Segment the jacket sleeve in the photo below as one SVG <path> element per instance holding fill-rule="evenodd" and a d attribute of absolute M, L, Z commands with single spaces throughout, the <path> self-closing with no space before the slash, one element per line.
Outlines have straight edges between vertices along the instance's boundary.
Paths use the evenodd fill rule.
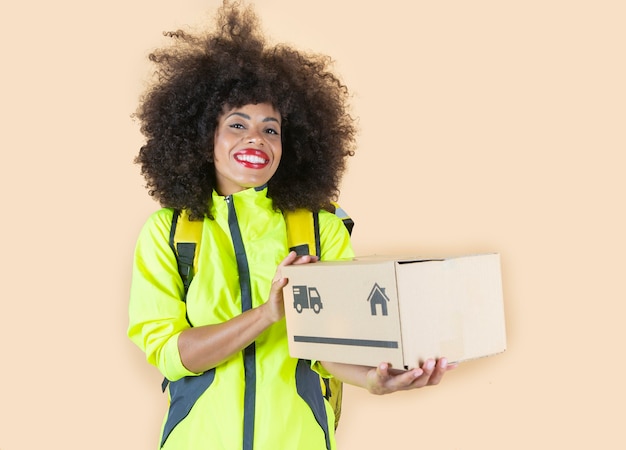
<path fill-rule="evenodd" d="M 183 367 L 178 348 L 178 337 L 182 331 L 190 327 L 186 318 L 186 307 L 183 299 L 184 291 L 182 281 L 179 275 L 175 256 L 169 245 L 169 234 L 173 211 L 169 209 L 161 209 L 150 217 L 140 232 L 135 249 L 129 306 L 129 319 L 128 336 L 146 355 L 147 361 L 156 366 L 168 380 L 175 381 L 187 375 L 197 375 Z"/>

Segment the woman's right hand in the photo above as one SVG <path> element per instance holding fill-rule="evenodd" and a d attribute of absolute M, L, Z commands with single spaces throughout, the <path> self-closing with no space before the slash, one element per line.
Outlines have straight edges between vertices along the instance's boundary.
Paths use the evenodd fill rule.
<path fill-rule="evenodd" d="M 318 256 L 307 255 L 301 256 L 297 255 L 295 251 L 291 251 L 283 261 L 278 266 L 271 287 L 268 301 L 265 305 L 268 314 L 272 322 L 276 322 L 282 319 L 285 313 L 284 308 L 283 289 L 288 283 L 288 279 L 282 276 L 282 268 L 288 265 L 306 264 L 318 261 Z"/>

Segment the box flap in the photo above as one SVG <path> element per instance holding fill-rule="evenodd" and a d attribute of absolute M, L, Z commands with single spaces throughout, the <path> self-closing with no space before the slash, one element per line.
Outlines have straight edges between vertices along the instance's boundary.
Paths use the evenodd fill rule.
<path fill-rule="evenodd" d="M 428 358 L 446 357 L 451 361 L 460 361 L 502 352 L 506 347 L 506 343 L 499 254 L 490 254 L 448 258 L 438 261 L 432 260 L 424 264 L 397 264 L 397 271 L 399 303 L 403 320 L 401 324 L 405 365 L 412 367 Z"/>

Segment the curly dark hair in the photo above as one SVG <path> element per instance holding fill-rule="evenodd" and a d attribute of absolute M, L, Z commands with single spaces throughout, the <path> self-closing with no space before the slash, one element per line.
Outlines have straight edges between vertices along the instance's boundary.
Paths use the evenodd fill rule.
<path fill-rule="evenodd" d="M 150 195 L 158 199 L 162 206 L 188 210 L 194 218 L 211 217 L 209 211 L 212 192 L 216 185 L 215 168 L 213 162 L 213 139 L 218 120 L 225 107 L 234 108 L 249 104 L 268 103 L 281 113 L 283 155 L 277 171 L 268 183 L 268 194 L 276 208 L 283 210 L 306 208 L 315 211 L 326 208 L 337 195 L 348 157 L 354 154 L 356 129 L 347 107 L 348 89 L 329 69 L 332 62 L 329 56 L 304 53 L 284 44 L 269 46 L 261 33 L 258 19 L 251 7 L 225 1 L 216 15 L 216 31 L 192 35 L 181 30 L 163 33 L 176 40 L 172 46 L 155 50 L 148 58 L 157 65 L 156 79 L 143 96 L 137 112 L 146 141 L 136 159 L 146 180 Z"/>

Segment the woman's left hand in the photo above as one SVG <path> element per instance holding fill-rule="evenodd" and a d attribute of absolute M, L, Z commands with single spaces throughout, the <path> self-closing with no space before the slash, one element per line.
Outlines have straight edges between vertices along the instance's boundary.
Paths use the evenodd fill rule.
<path fill-rule="evenodd" d="M 441 358 L 438 360 L 430 359 L 424 362 L 421 367 L 417 367 L 411 370 L 401 370 L 392 368 L 389 363 L 382 363 L 368 371 L 366 379 L 366 387 L 370 393 L 381 395 L 403 390 L 409 390 L 438 384 L 446 372 L 455 368 L 457 364 L 448 364 L 446 358 Z"/>

